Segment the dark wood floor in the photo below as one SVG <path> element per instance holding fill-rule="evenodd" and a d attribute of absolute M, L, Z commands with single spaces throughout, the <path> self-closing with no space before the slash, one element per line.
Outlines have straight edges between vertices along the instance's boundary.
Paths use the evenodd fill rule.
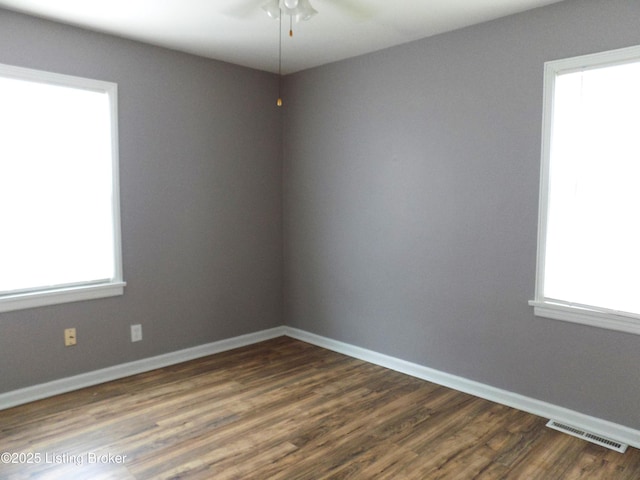
<path fill-rule="evenodd" d="M 0 479 L 249 479 L 272 480 L 317 479 L 573 479 L 640 480 L 640 451 L 632 448 L 623 455 L 543 427 L 547 420 L 284 337 L 93 387 L 0 412 L 0 452 L 11 452 L 18 464 L 0 463 Z"/>

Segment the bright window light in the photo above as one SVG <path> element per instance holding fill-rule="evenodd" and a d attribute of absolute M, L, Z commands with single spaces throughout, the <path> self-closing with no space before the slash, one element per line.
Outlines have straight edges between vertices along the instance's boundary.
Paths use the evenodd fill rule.
<path fill-rule="evenodd" d="M 546 71 L 545 137 L 543 148 L 543 164 L 537 288 L 536 299 L 532 304 L 541 308 L 537 314 L 549 313 L 545 308 L 557 306 L 561 320 L 580 321 L 593 325 L 609 326 L 615 329 L 640 333 L 640 224 L 640 138 L 638 131 L 640 110 L 640 49 L 625 50 L 578 59 L 551 62 Z"/>
<path fill-rule="evenodd" d="M 115 116 L 116 89 L 114 84 L 0 65 L 0 130 L 3 136 L 0 145 L 0 204 L 2 223 L 0 242 L 0 310 L 12 309 L 119 294 L 123 285 L 121 276 L 117 176 L 117 134 Z M 36 300 L 39 294 L 44 294 L 48 300 Z M 91 294 L 77 296 L 80 290 Z"/>
<path fill-rule="evenodd" d="M 551 149 L 551 170 L 545 265 L 545 296 L 577 303 L 640 314 L 640 221 L 640 136 L 638 132 L 640 109 L 640 62 L 561 75 L 556 78 L 554 119 Z"/>

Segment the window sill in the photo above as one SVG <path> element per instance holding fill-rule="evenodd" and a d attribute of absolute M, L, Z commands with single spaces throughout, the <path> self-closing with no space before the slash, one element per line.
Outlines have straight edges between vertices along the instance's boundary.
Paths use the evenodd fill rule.
<path fill-rule="evenodd" d="M 594 310 L 587 308 L 554 303 L 547 301 L 540 301 L 530 300 L 529 305 L 534 307 L 534 314 L 537 316 L 602 328 L 616 331 L 640 335 L 640 319 L 633 316 L 628 316 L 623 314 Z"/>
<path fill-rule="evenodd" d="M 51 305 L 123 295 L 124 291 L 125 282 L 121 281 L 116 281 L 108 283 L 76 286 L 31 292 L 0 296 L 0 312 L 5 312 Z"/>

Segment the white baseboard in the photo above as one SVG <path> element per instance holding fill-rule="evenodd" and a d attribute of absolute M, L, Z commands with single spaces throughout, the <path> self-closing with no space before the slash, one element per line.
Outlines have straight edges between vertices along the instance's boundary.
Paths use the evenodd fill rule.
<path fill-rule="evenodd" d="M 635 447 L 640 449 L 640 431 L 552 404 L 410 362 L 287 326 L 282 326 L 144 359 L 0 394 L 0 410 L 83 388 L 222 352 L 285 335 L 324 348 L 356 358 L 450 388 L 546 418 L 556 420 Z"/>
<path fill-rule="evenodd" d="M 164 367 L 249 345 L 273 338 L 285 335 L 284 326 L 235 337 L 165 354 L 118 365 L 82 374 L 24 388 L 0 394 L 0 410 L 87 387 Z"/>
<path fill-rule="evenodd" d="M 618 424 L 535 399 L 430 368 L 348 344 L 290 327 L 285 327 L 284 335 L 321 347 L 400 372 L 434 383 L 520 410 L 548 419 L 553 419 L 629 445 L 640 449 L 640 431 Z"/>

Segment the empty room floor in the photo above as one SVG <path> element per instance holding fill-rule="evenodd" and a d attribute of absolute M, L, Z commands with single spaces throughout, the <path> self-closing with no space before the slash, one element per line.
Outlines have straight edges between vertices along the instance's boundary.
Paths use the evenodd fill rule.
<path fill-rule="evenodd" d="M 0 467 L 1 479 L 254 479 L 267 480 L 322 479 L 578 479 L 637 480 L 640 476 L 640 451 L 630 447 L 624 455 L 544 427 L 547 420 L 286 337 L 279 338 L 0 411 L 0 452 L 5 452 Z"/>

